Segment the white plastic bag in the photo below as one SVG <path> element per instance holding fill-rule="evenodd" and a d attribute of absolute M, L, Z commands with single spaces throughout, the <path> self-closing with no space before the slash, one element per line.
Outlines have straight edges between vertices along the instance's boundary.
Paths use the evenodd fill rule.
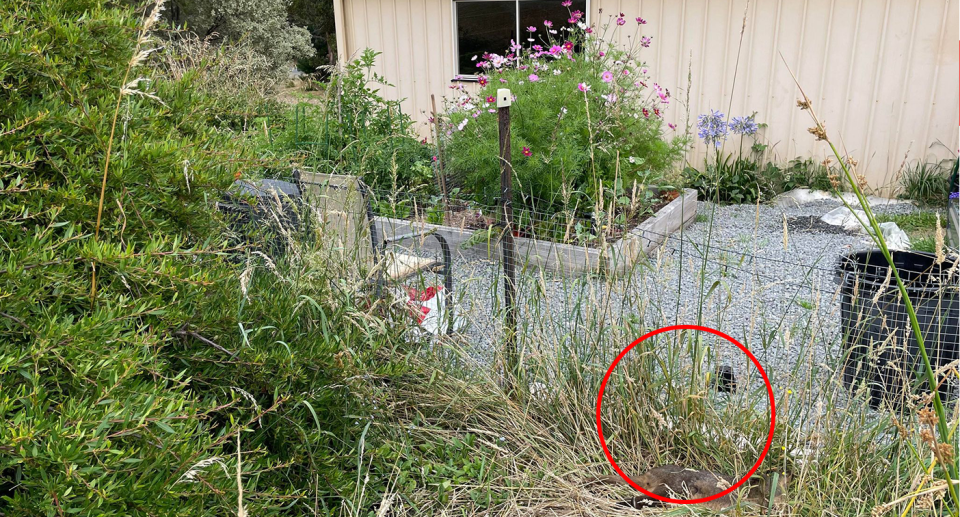
<path fill-rule="evenodd" d="M 446 302 L 446 293 L 442 285 L 429 286 L 422 290 L 411 286 L 404 286 L 403 289 L 407 307 L 413 319 L 424 331 L 437 335 L 444 333 L 449 323 L 444 313 L 447 309 Z"/>

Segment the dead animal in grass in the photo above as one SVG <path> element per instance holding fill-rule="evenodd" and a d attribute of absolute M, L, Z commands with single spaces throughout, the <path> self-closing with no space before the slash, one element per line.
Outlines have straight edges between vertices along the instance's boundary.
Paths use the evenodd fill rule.
<path fill-rule="evenodd" d="M 631 478 L 644 489 L 659 496 L 677 499 L 698 499 L 714 495 L 728 488 L 736 481 L 734 477 L 709 471 L 689 469 L 674 465 L 665 465 L 653 469 L 638 477 Z M 782 473 L 777 476 L 771 474 L 753 477 L 732 493 L 702 504 L 706 508 L 720 510 L 736 506 L 738 502 L 747 502 L 764 506 L 768 505 L 771 493 L 775 493 L 774 504 L 784 504 L 786 497 L 786 489 L 789 479 L 787 475 Z M 624 505 L 640 508 L 662 505 L 663 503 L 643 494 L 639 494 L 622 502 Z M 601 483 L 628 486 L 627 482 L 615 475 L 598 478 Z"/>

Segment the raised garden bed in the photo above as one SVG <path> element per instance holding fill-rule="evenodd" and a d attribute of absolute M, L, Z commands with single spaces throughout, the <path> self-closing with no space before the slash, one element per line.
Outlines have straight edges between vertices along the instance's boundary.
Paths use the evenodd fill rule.
<path fill-rule="evenodd" d="M 620 274 L 630 270 L 642 255 L 648 254 L 674 232 L 693 221 L 696 215 L 697 197 L 695 190 L 685 189 L 682 194 L 664 205 L 651 216 L 627 231 L 618 239 L 601 243 L 596 246 L 585 246 L 559 243 L 541 239 L 519 236 L 515 239 L 520 267 L 534 266 L 569 275 L 585 273 L 611 273 Z M 471 238 L 477 230 L 468 227 L 466 223 L 460 226 L 448 226 L 384 217 L 376 217 L 377 232 L 388 237 L 405 234 L 415 230 L 433 230 L 445 237 L 457 254 L 464 258 L 496 260 L 500 258 L 499 242 L 490 240 L 471 245 Z M 435 246 L 430 239 L 421 243 L 425 249 L 431 249 Z"/>

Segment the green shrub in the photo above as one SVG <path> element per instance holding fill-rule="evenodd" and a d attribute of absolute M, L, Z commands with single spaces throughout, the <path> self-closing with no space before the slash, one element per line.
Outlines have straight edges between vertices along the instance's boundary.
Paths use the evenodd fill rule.
<path fill-rule="evenodd" d="M 290 24 L 290 0 L 170 0 L 168 8 L 164 10 L 164 18 L 177 28 L 191 31 L 204 39 L 211 40 L 216 44 L 245 42 L 274 69 L 285 72 L 292 60 L 311 57 L 316 53 L 307 28 Z"/>
<path fill-rule="evenodd" d="M 514 45 L 505 57 L 490 53 L 477 57 L 481 87 L 476 94 L 469 94 L 464 84 L 457 84 L 453 102 L 446 105 L 444 165 L 448 175 L 462 180 L 479 202 L 490 204 L 499 196 L 498 117 L 494 100 L 498 88 L 509 88 L 515 98 L 511 107 L 512 155 L 517 204 L 548 212 L 574 208 L 592 210 L 602 192 L 601 184 L 611 185 L 618 176 L 626 184 L 655 182 L 660 175 L 671 168 L 684 150 L 684 138 L 667 139 L 661 117 L 671 98 L 668 91 L 650 79 L 640 53 L 650 42 L 645 36 L 636 40 L 632 48 L 617 48 L 574 24 L 568 26 L 555 38 L 543 26 L 530 35 L 538 44 Z M 611 34 L 621 28 L 615 26 L 598 29 Z"/>
<path fill-rule="evenodd" d="M 761 185 L 758 173 L 758 165 L 750 160 L 729 155 L 717 163 L 707 164 L 702 171 L 689 166 L 685 168 L 684 174 L 687 185 L 691 188 L 695 188 L 702 195 L 703 199 L 723 203 L 745 204 L 754 203 L 761 197 Z"/>
<path fill-rule="evenodd" d="M 257 157 L 244 132 L 216 122 L 225 106 L 193 83 L 195 75 L 130 84 L 130 78 L 151 74 L 133 55 L 149 47 L 134 11 L 103 0 L 15 0 L 0 4 L 0 79 L 5 96 L 0 108 L 0 337 L 0 462 L 0 513 L 7 515 L 221 515 L 237 513 L 237 468 L 251 514 L 302 513 L 302 506 L 336 508 L 355 485 L 355 460 L 366 403 L 354 397 L 349 376 L 399 371 L 393 362 L 369 360 L 385 343 L 398 342 L 369 311 L 370 299 L 363 296 L 332 296 L 336 281 L 302 249 L 280 261 L 223 248 L 224 229 L 212 203 Z M 112 144 L 100 228 L 96 225 L 107 154 Z M 90 291 L 95 267 L 98 289 Z"/>

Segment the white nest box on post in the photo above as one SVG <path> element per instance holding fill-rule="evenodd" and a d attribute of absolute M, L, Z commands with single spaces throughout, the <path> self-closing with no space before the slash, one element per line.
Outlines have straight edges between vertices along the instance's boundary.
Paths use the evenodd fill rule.
<path fill-rule="evenodd" d="M 500 108 L 511 107 L 512 96 L 509 89 L 498 89 L 497 94 L 497 107 Z"/>

